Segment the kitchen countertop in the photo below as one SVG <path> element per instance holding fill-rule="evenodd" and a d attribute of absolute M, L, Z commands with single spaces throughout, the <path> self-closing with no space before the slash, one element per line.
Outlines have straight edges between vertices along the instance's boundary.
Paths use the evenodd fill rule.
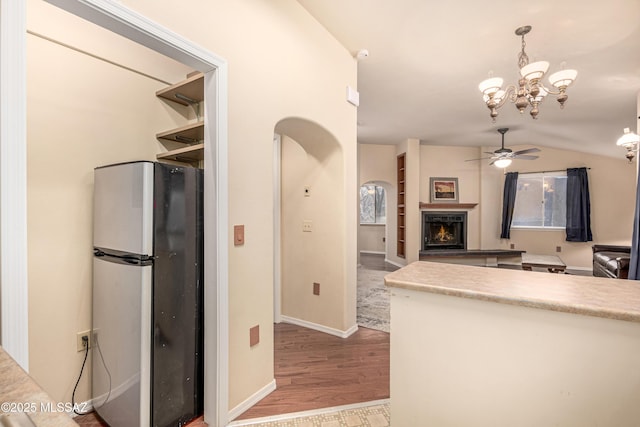
<path fill-rule="evenodd" d="M 640 322 L 640 281 L 625 280 L 551 273 L 492 268 L 418 261 L 385 276 L 385 284 L 389 287 L 461 297 L 541 309 L 634 322 Z"/>
<path fill-rule="evenodd" d="M 0 347 L 0 424 L 2 418 L 7 417 L 18 425 L 29 425 L 17 423 L 20 419 L 19 410 L 27 413 L 35 425 L 39 427 L 54 427 L 79 426 L 66 413 L 57 411 L 57 405 L 17 363 Z M 46 410 L 51 407 L 51 411 Z"/>

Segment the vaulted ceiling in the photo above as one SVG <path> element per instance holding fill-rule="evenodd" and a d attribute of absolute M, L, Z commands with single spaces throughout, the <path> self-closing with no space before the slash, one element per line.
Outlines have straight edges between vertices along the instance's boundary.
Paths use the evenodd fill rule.
<path fill-rule="evenodd" d="M 423 144 L 478 146 L 500 146 L 500 136 L 495 130 L 500 127 L 511 127 L 505 145 L 532 144 L 616 156 L 625 154 L 614 144 L 626 126 L 636 131 L 640 85 L 640 0 L 538 0 L 534 1 L 488 0 L 433 1 L 419 0 L 297 0 L 354 55 L 361 49 L 367 49 L 370 56 L 358 62 L 358 89 L 360 93 L 360 105 L 358 109 L 358 140 L 362 143 L 393 144 L 408 138 L 419 138 Z M 504 78 L 506 84 L 516 84 L 518 77 L 517 55 L 521 48 L 521 40 L 513 31 L 523 25 L 533 26 L 526 38 L 526 50 L 531 62 L 545 60 L 551 62 L 548 75 L 564 67 L 578 70 L 577 80 L 567 91 L 569 98 L 563 110 L 552 95 L 541 104 L 539 117 L 534 121 L 527 112 L 522 116 L 509 101 L 502 107 L 494 124 L 477 85 L 491 74 Z"/>

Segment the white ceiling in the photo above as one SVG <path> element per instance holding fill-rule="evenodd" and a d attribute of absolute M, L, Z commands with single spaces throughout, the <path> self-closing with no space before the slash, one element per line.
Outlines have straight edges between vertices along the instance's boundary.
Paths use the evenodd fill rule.
<path fill-rule="evenodd" d="M 414 0 L 297 0 L 354 55 L 361 49 L 368 49 L 369 57 L 358 62 L 358 89 L 360 93 L 360 105 L 358 109 L 358 141 L 362 143 L 393 144 L 409 138 L 418 138 L 426 145 L 500 146 L 500 136 L 495 130 L 500 127 L 512 128 L 505 138 L 506 145 L 532 144 L 623 157 L 624 151 L 614 145 L 625 127 L 637 130 L 637 97 L 640 90 L 640 0 L 540 0 L 440 1 Z M 550 96 L 541 104 L 538 119 L 534 121 L 527 113 L 521 115 L 509 101 L 500 109 L 496 124 L 492 122 L 477 85 L 493 71 L 493 76 L 504 78 L 506 84 L 516 84 L 518 76 L 517 55 L 521 47 L 521 39 L 514 34 L 515 28 L 530 24 L 533 30 L 525 37 L 526 50 L 531 62 L 545 60 L 550 62 L 549 74 L 561 69 L 561 64 L 579 71 L 576 81 L 568 90 L 569 98 L 562 111 L 554 97 Z"/>

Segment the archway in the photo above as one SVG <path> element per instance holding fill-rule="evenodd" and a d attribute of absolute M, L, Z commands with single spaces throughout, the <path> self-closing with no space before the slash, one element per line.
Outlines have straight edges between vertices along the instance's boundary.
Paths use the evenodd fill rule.
<path fill-rule="evenodd" d="M 280 273 L 279 281 L 274 288 L 276 292 L 275 299 L 281 302 L 281 311 L 274 318 L 340 336 L 347 336 L 355 330 L 355 300 L 352 296 L 345 276 L 346 266 L 344 242 L 345 238 L 344 165 L 342 148 L 334 136 L 318 124 L 302 118 L 288 118 L 280 121 L 275 127 L 275 133 L 280 135 L 279 164 L 276 168 L 281 176 L 278 184 L 279 198 L 276 202 L 279 208 L 279 218 L 276 230 L 276 264 Z"/>

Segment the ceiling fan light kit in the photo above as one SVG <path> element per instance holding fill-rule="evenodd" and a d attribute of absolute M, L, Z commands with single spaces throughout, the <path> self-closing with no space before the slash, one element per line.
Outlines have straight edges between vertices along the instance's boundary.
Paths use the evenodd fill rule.
<path fill-rule="evenodd" d="M 493 165 L 499 168 L 505 168 L 512 164 L 512 160 L 509 158 L 500 158 L 502 159 L 498 159 L 493 162 Z"/>
<path fill-rule="evenodd" d="M 493 152 L 485 152 L 491 155 L 488 159 L 492 160 L 488 165 L 493 165 L 499 168 L 505 168 L 511 165 L 513 159 L 534 160 L 538 158 L 538 156 L 528 155 L 532 153 L 541 151 L 537 148 L 532 148 L 521 150 L 514 152 L 509 148 L 505 148 L 504 143 L 504 135 L 510 128 L 500 128 L 496 130 L 502 135 L 501 148 L 496 150 Z M 471 161 L 487 159 L 488 158 L 482 158 L 478 159 L 470 159 L 465 161 Z"/>
<path fill-rule="evenodd" d="M 557 90 L 553 90 L 544 86 L 542 79 L 548 71 L 549 65 L 548 61 L 540 61 L 529 63 L 529 59 L 525 51 L 525 44 L 524 36 L 531 31 L 531 26 L 524 26 L 516 29 L 515 34 L 521 37 L 521 50 L 518 55 L 518 64 L 520 71 L 520 76 L 517 86 L 509 85 L 506 89 L 502 89 L 503 79 L 498 77 L 493 77 L 485 80 L 479 84 L 479 89 L 483 94 L 483 100 L 490 111 L 490 115 L 494 123 L 498 114 L 497 110 L 504 105 L 507 99 L 514 103 L 517 109 L 522 113 L 530 106 L 530 114 L 534 120 L 538 117 L 539 105 L 548 94 L 555 95 L 562 109 L 568 97 L 566 90 L 575 80 L 577 76 L 577 71 L 568 69 L 559 71 L 549 76 L 549 83 Z"/>

